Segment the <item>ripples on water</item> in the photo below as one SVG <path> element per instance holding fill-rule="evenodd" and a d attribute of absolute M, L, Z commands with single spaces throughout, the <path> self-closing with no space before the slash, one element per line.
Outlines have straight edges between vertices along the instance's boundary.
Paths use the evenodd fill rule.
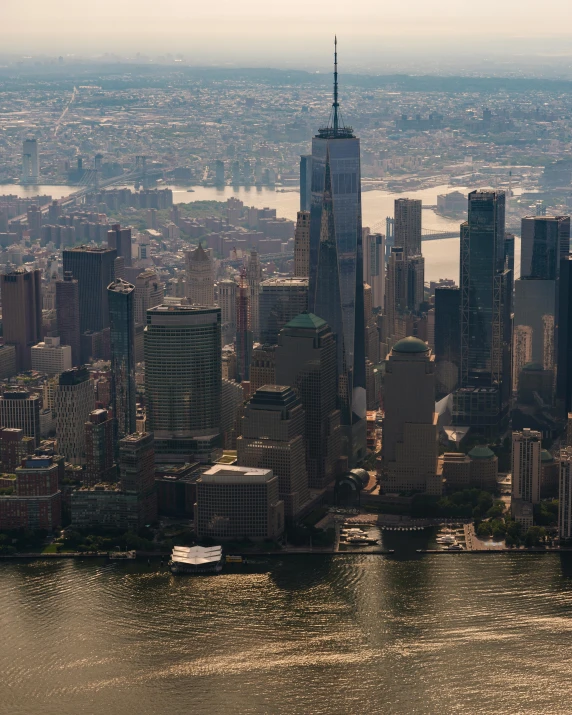
<path fill-rule="evenodd" d="M 1 564 L 0 571 L 1 683 L 0 712 L 12 715 L 140 714 L 235 713 L 464 713 L 567 713 L 571 712 L 572 568 L 557 556 L 433 556 L 403 561 L 368 555 L 337 557 L 290 557 L 270 562 L 270 572 L 251 575 L 230 574 L 201 578 L 175 578 L 155 565 L 68 561 Z"/>

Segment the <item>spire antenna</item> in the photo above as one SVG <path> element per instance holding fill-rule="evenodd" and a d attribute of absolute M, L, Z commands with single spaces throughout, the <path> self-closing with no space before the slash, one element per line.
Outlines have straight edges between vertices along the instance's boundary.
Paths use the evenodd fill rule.
<path fill-rule="evenodd" d="M 338 100 L 338 82 L 337 59 L 337 34 L 334 41 L 334 92 L 333 113 L 333 125 L 334 135 L 337 135 L 338 131 L 338 109 L 339 105 Z"/>

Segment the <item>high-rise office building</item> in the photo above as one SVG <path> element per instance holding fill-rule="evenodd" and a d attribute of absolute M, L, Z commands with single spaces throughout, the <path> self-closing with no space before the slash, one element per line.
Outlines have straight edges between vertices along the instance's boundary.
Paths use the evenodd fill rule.
<path fill-rule="evenodd" d="M 113 482 L 117 481 L 117 468 L 115 463 L 114 436 L 115 430 L 114 421 L 106 409 L 96 409 L 91 412 L 85 424 L 85 443 L 86 465 L 84 483 L 87 487 L 92 487 L 99 483 Z"/>
<path fill-rule="evenodd" d="M 280 384 L 293 386 L 300 398 L 305 411 L 306 463 L 310 487 L 321 489 L 332 482 L 338 471 L 342 445 L 340 421 L 341 416 L 337 404 L 337 394 L 338 380 L 335 337 L 326 322 L 319 317 L 310 313 L 303 313 L 289 322 L 280 332 L 275 353 L 276 367 L 276 381 Z"/>
<path fill-rule="evenodd" d="M 40 442 L 40 422 L 41 398 L 37 395 L 31 394 L 26 390 L 19 388 L 6 390 L 0 397 L 0 423 L 3 427 L 8 428 L 21 429 L 25 437 L 30 437 L 34 439 L 35 447 L 38 447 Z"/>
<path fill-rule="evenodd" d="M 134 298 L 135 286 L 121 279 L 117 279 L 108 286 L 109 297 L 111 362 L 111 392 L 113 413 L 116 421 L 117 435 L 119 439 L 136 431 L 136 397 L 135 374 L 135 325 Z"/>
<path fill-rule="evenodd" d="M 564 417 L 572 411 L 572 253 L 560 259 L 560 268 L 558 302 L 558 336 L 557 359 L 557 372 L 556 395 L 559 412 Z"/>
<path fill-rule="evenodd" d="M 81 343 L 79 293 L 78 281 L 74 279 L 72 273 L 68 271 L 64 273 L 64 279 L 56 281 L 56 301 L 57 327 L 61 344 L 70 346 L 72 355 L 72 366 L 79 366 L 81 358 L 80 351 Z"/>
<path fill-rule="evenodd" d="M 340 116 L 338 98 L 337 47 L 335 48 L 334 97 L 330 122 L 312 139 L 312 192 L 310 242 L 309 310 L 326 321 L 336 336 L 340 403 L 349 460 L 352 466 L 366 455 L 366 403 L 365 336 L 363 296 L 363 265 L 361 207 L 360 144 L 350 127 L 345 126 Z"/>
<path fill-rule="evenodd" d="M 13 272 L 2 274 L 1 281 L 2 317 L 4 343 L 16 346 L 16 362 L 18 371 L 31 370 L 31 347 L 42 340 L 42 308 L 41 273 L 39 269 L 28 271 L 24 269 L 18 269 Z"/>
<path fill-rule="evenodd" d="M 147 310 L 158 305 L 162 304 L 164 297 L 164 287 L 157 274 L 155 268 L 147 268 L 137 276 L 135 284 L 135 293 L 134 297 L 135 307 L 135 323 L 141 325 L 145 325 Z"/>
<path fill-rule="evenodd" d="M 231 279 L 224 279 L 218 283 L 219 305 L 221 309 L 222 335 L 223 344 L 228 344 L 233 342 L 236 336 L 236 319 L 237 315 L 236 300 L 238 287 L 236 281 Z"/>
<path fill-rule="evenodd" d="M 63 266 L 64 272 L 70 272 L 78 282 L 79 307 L 80 319 L 80 331 L 82 335 L 87 331 L 100 332 L 109 326 L 108 285 L 115 279 L 114 264 L 117 253 L 116 249 L 81 246 L 63 251 Z"/>
<path fill-rule="evenodd" d="M 425 259 L 421 254 L 414 256 L 408 256 L 407 261 L 407 309 L 412 312 L 418 313 L 424 300 L 424 275 Z"/>
<path fill-rule="evenodd" d="M 438 395 L 451 393 L 458 386 L 460 363 L 460 290 L 455 287 L 444 287 L 435 289 L 435 327 L 434 331 L 435 349 L 435 364 L 436 386 Z"/>
<path fill-rule="evenodd" d="M 246 270 L 246 281 L 248 286 L 249 296 L 250 324 L 250 328 L 254 341 L 260 340 L 260 332 L 261 328 L 260 317 L 260 290 L 262 279 L 262 270 L 258 253 L 255 249 L 252 249 L 247 261 Z"/>
<path fill-rule="evenodd" d="M 198 246 L 194 251 L 186 251 L 186 264 L 187 298 L 191 304 L 209 307 L 214 305 L 214 268 L 212 259 L 207 251 L 203 249 L 200 242 Z"/>
<path fill-rule="evenodd" d="M 524 367 L 532 362 L 532 330 L 529 326 L 517 325 L 514 327 L 513 342 L 513 361 L 512 388 L 514 392 L 518 392 L 518 387 L 520 374 Z"/>
<path fill-rule="evenodd" d="M 132 243 L 131 228 L 121 228 L 120 224 L 113 224 L 107 234 L 108 248 L 117 250 L 117 258 L 123 258 L 123 267 L 132 267 Z"/>
<path fill-rule="evenodd" d="M 540 501 L 541 466 L 542 436 L 540 432 L 526 428 L 521 431 L 513 431 L 512 436 L 512 495 L 513 499 L 521 500 L 535 504 Z"/>
<path fill-rule="evenodd" d="M 570 250 L 570 216 L 530 216 L 522 218 L 521 226 L 521 277 L 543 280 L 556 280 L 558 276 L 560 259 L 568 254 Z"/>
<path fill-rule="evenodd" d="M 128 494 L 133 494 L 137 496 L 139 520 L 140 528 L 157 520 L 157 498 L 155 486 L 155 454 L 153 433 L 135 433 L 127 435 L 119 441 L 119 468 L 121 489 Z"/>
<path fill-rule="evenodd" d="M 305 312 L 308 307 L 308 279 L 296 277 L 292 278 L 277 277 L 264 280 L 261 285 L 259 301 L 260 333 L 261 341 L 266 344 L 275 344 L 280 331 L 288 322 L 301 313 Z"/>
<path fill-rule="evenodd" d="M 381 310 L 384 304 L 385 288 L 385 238 L 383 234 L 374 233 L 370 234 L 369 229 L 363 228 L 363 236 L 364 282 L 372 287 L 372 308 Z"/>
<path fill-rule="evenodd" d="M 265 385 L 272 385 L 276 384 L 275 374 L 276 368 L 276 354 L 275 356 L 276 345 L 272 344 L 265 344 L 253 347 L 251 359 L 250 374 L 250 386 L 251 394 L 253 394 L 260 388 Z"/>
<path fill-rule="evenodd" d="M 85 424 L 94 408 L 94 390 L 87 368 L 82 367 L 69 370 L 60 375 L 54 397 L 54 407 L 56 422 L 56 434 L 59 452 L 65 456 L 66 460 L 74 464 L 85 464 Z"/>
<path fill-rule="evenodd" d="M 195 523 L 199 538 L 209 537 L 219 539 L 240 539 L 247 537 L 254 540 L 277 539 L 282 535 L 284 527 L 284 505 L 279 496 L 278 478 L 268 469 L 216 464 L 202 474 L 196 482 L 197 498 Z"/>
<path fill-rule="evenodd" d="M 408 284 L 407 265 L 404 252 L 402 247 L 391 247 L 387 268 L 387 278 L 385 286 L 385 308 L 383 320 L 384 329 L 383 334 L 384 341 L 393 342 L 397 339 L 405 337 L 399 333 L 399 316 L 407 309 L 407 292 Z"/>
<path fill-rule="evenodd" d="M 31 348 L 31 353 L 32 369 L 50 376 L 58 375 L 72 367 L 72 360 L 71 347 L 67 345 L 61 345 L 59 337 L 47 335 L 44 340 Z"/>
<path fill-rule="evenodd" d="M 505 198 L 504 191 L 479 190 L 469 193 L 468 221 L 461 225 L 461 356 L 460 387 L 454 395 L 453 419 L 455 424 L 468 426 L 489 437 L 497 436 L 507 423 L 511 389 L 512 306 L 512 274 L 505 266 L 504 248 Z"/>
<path fill-rule="evenodd" d="M 302 155 L 300 158 L 300 212 L 306 212 L 310 211 L 312 200 L 312 155 Z"/>
<path fill-rule="evenodd" d="M 176 461 L 190 461 L 190 456 L 207 462 L 220 444 L 221 358 L 221 329 L 220 308 L 170 304 L 154 307 L 148 311 L 144 339 L 145 361 L 145 388 L 148 428 L 155 436 L 155 452 Z"/>
<path fill-rule="evenodd" d="M 572 446 L 568 446 L 560 450 L 559 502 L 558 528 L 560 540 L 567 541 L 572 539 Z"/>
<path fill-rule="evenodd" d="M 428 345 L 414 337 L 406 337 L 394 345 L 387 359 L 384 386 L 384 402 L 385 414 L 383 434 L 381 486 L 385 492 L 394 493 L 419 491 L 435 494 L 441 494 L 441 477 L 438 471 L 438 435 L 437 416 L 435 412 L 435 360 Z"/>
<path fill-rule="evenodd" d="M 237 293 L 236 298 L 236 348 L 235 348 L 237 360 L 237 381 L 240 382 L 249 380 L 251 358 L 253 343 L 253 337 L 251 327 L 250 298 L 250 293 L 243 271 Z"/>
<path fill-rule="evenodd" d="M 568 254 L 570 241 L 570 216 L 530 216 L 522 219 L 521 260 L 521 278 L 515 282 L 515 295 L 514 320 L 515 326 L 528 326 L 532 332 L 532 360 L 539 363 L 551 362 L 545 359 L 554 349 L 556 336 L 547 317 L 556 318 L 557 311 L 556 302 L 560 260 Z"/>
<path fill-rule="evenodd" d="M 220 187 L 225 185 L 225 166 L 223 160 L 217 160 L 215 163 L 215 185 Z"/>
<path fill-rule="evenodd" d="M 285 517 L 294 518 L 309 500 L 308 479 L 306 469 L 306 451 L 304 435 L 305 414 L 301 401 L 290 386 L 266 385 L 256 391 L 244 408 L 237 445 L 238 465 L 271 469 L 279 481 L 279 497 L 284 503 Z"/>
<path fill-rule="evenodd" d="M 39 184 L 39 161 L 38 144 L 36 139 L 28 139 L 23 141 L 23 151 L 22 176 L 21 183 L 26 184 Z"/>
<path fill-rule="evenodd" d="M 310 211 L 298 211 L 294 239 L 294 277 L 308 277 L 309 273 L 310 247 Z"/>
<path fill-rule="evenodd" d="M 422 251 L 421 246 L 422 208 L 422 201 L 417 199 L 411 199 L 403 198 L 395 200 L 394 217 L 394 246 L 403 248 L 404 257 L 406 261 L 410 256 L 416 256 L 421 255 Z"/>

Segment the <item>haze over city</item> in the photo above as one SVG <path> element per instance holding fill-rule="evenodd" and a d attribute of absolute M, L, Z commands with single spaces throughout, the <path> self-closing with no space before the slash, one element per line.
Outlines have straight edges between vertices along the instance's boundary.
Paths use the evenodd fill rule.
<path fill-rule="evenodd" d="M 0 672 L 0 712 L 9 715 L 168 715 L 527 714 L 569 715 L 572 692 L 572 75 L 571 6 L 563 2 L 372 2 L 291 3 L 101 0 L 88 6 L 71 0 L 0 0 Z"/>

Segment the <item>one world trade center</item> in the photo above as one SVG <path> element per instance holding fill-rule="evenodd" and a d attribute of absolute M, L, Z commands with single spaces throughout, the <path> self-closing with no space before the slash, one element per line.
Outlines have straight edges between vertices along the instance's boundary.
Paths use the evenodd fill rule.
<path fill-rule="evenodd" d="M 328 126 L 320 129 L 312 141 L 312 169 L 310 235 L 309 309 L 328 322 L 337 340 L 338 390 L 342 422 L 346 441 L 345 450 L 351 467 L 366 455 L 366 382 L 361 200 L 360 171 L 360 141 L 354 136 L 352 128 L 343 124 L 338 102 L 337 45 L 336 41 L 334 59 L 334 100 Z"/>

